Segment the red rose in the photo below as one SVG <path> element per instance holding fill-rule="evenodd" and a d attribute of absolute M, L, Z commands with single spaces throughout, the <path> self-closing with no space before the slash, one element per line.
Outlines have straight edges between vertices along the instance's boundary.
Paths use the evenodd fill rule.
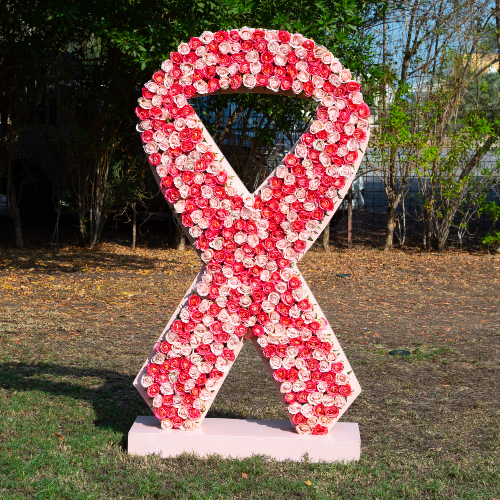
<path fill-rule="evenodd" d="M 166 341 L 164 341 L 159 344 L 159 351 L 163 353 L 163 354 L 167 354 L 170 350 L 171 348 L 171 344 L 170 344 Z M 164 365 L 166 363 L 165 361 Z"/>
<path fill-rule="evenodd" d="M 326 407 L 325 414 L 326 416 L 332 419 L 337 417 L 339 414 L 339 408 L 336 406 Z"/>
<path fill-rule="evenodd" d="M 347 164 L 351 164 L 355 163 L 358 157 L 358 155 L 357 151 L 350 151 L 344 158 L 345 163 Z"/>
<path fill-rule="evenodd" d="M 314 85 L 313 85 L 312 81 L 307 81 L 304 85 L 304 93 L 309 97 L 311 97 L 313 93 L 314 89 Z"/>
<path fill-rule="evenodd" d="M 235 355 L 233 350 L 226 348 L 224 349 L 223 350 L 222 357 L 227 360 L 230 361 L 234 361 L 235 359 Z"/>
<path fill-rule="evenodd" d="M 218 31 L 214 34 L 214 38 L 216 42 L 220 43 L 228 39 L 228 33 L 225 31 Z"/>
<path fill-rule="evenodd" d="M 359 128 L 356 128 L 353 134 L 354 138 L 359 142 L 362 143 L 366 141 L 366 135 L 365 131 Z"/>
<path fill-rule="evenodd" d="M 183 419 L 177 415 L 176 415 L 171 418 L 173 428 L 180 428 L 183 423 Z"/>
<path fill-rule="evenodd" d="M 211 352 L 211 349 L 209 344 L 201 344 L 196 348 L 196 352 L 202 356 L 204 356 Z"/>
<path fill-rule="evenodd" d="M 306 247 L 306 242 L 301 240 L 298 240 L 294 242 L 294 250 L 298 253 L 300 253 L 304 251 Z"/>
<path fill-rule="evenodd" d="M 331 185 L 337 189 L 342 189 L 345 185 L 345 178 L 340 176 L 333 178 L 333 184 Z"/>
<path fill-rule="evenodd" d="M 166 418 L 167 418 L 167 408 L 163 406 L 159 407 L 161 408 L 155 408 L 154 411 L 155 416 L 158 420 L 162 420 Z"/>
<path fill-rule="evenodd" d="M 368 106 L 364 103 L 363 103 L 358 106 L 358 111 L 357 109 L 358 116 L 362 118 L 366 118 L 370 116 L 370 110 Z"/>
<path fill-rule="evenodd" d="M 269 77 L 261 73 L 260 73 L 256 75 L 256 85 L 259 86 L 265 87 L 268 85 L 269 81 Z"/>
<path fill-rule="evenodd" d="M 163 84 L 164 80 L 165 72 L 161 70 L 156 72 L 153 75 L 153 79 L 156 83 Z"/>
<path fill-rule="evenodd" d="M 274 345 L 270 344 L 263 349 L 263 353 L 266 358 L 270 358 L 275 355 L 276 351 L 276 347 Z"/>
<path fill-rule="evenodd" d="M 309 380 L 305 382 L 305 391 L 308 393 L 314 392 L 316 391 L 317 381 L 313 380 Z M 317 372 L 313 372 L 312 376 L 314 376 L 315 373 L 317 373 Z"/>
<path fill-rule="evenodd" d="M 235 334 L 240 338 L 247 334 L 248 329 L 246 326 L 242 325 L 238 325 L 235 329 Z"/>
<path fill-rule="evenodd" d="M 315 415 L 319 417 L 325 414 L 326 410 L 325 406 L 321 403 L 317 405 L 314 408 Z"/>
<path fill-rule="evenodd" d="M 149 363 L 147 367 L 147 372 L 149 375 L 156 376 L 159 372 L 160 370 L 160 366 L 154 363 Z"/>
<path fill-rule="evenodd" d="M 311 51 L 314 49 L 315 43 L 314 41 L 310 40 L 305 40 L 302 45 L 306 50 Z"/>
<path fill-rule="evenodd" d="M 149 142 L 153 140 L 153 131 L 151 130 L 147 130 L 141 134 L 141 138 L 144 143 L 145 143 Z"/>
<path fill-rule="evenodd" d="M 312 430 L 312 434 L 315 435 L 324 435 L 328 434 L 328 428 L 320 425 L 318 423 Z"/>
<path fill-rule="evenodd" d="M 319 361 L 313 358 L 310 358 L 306 360 L 306 365 L 309 370 L 314 371 L 319 369 Z"/>
<path fill-rule="evenodd" d="M 220 88 L 219 80 L 215 78 L 211 78 L 207 83 L 209 92 L 214 92 Z"/>
<path fill-rule="evenodd" d="M 193 50 L 195 50 L 203 44 L 199 38 L 197 37 L 192 37 L 188 43 L 189 47 Z"/>
<path fill-rule="evenodd" d="M 213 365 L 215 364 L 217 360 L 217 356 L 211 352 L 205 355 L 205 361 L 210 364 Z"/>
<path fill-rule="evenodd" d="M 297 401 L 302 404 L 303 404 L 307 403 L 308 399 L 308 394 L 306 391 L 302 391 L 298 393 L 297 394 Z"/>
<path fill-rule="evenodd" d="M 160 387 L 159 384 L 156 383 L 151 385 L 147 388 L 147 396 L 153 398 L 159 394 Z"/>
<path fill-rule="evenodd" d="M 161 162 L 161 155 L 157 153 L 152 153 L 154 154 L 149 155 L 149 163 L 154 166 L 156 166 L 160 164 Z"/>
<path fill-rule="evenodd" d="M 201 418 L 201 413 L 199 409 L 194 408 L 190 408 L 188 413 L 191 420 L 197 420 Z"/>
<path fill-rule="evenodd" d="M 192 227 L 194 224 L 191 218 L 190 214 L 184 213 L 182 216 L 182 224 L 186 227 Z"/>
<path fill-rule="evenodd" d="M 321 208 L 326 211 L 328 211 L 333 210 L 334 206 L 333 202 L 330 198 L 324 197 L 322 198 L 321 198 L 319 203 Z"/>
<path fill-rule="evenodd" d="M 339 392 L 342 396 L 346 397 L 351 395 L 352 391 L 351 387 L 349 384 L 345 384 L 345 385 L 340 386 Z"/>
<path fill-rule="evenodd" d="M 149 118 L 149 110 L 141 108 L 140 106 L 136 107 L 135 112 L 136 116 L 141 120 L 145 120 Z"/>
<path fill-rule="evenodd" d="M 274 379 L 278 381 L 278 382 L 282 382 L 286 380 L 287 376 L 287 371 L 285 368 L 281 367 L 274 371 L 273 375 Z"/>
<path fill-rule="evenodd" d="M 235 90 L 239 88 L 241 86 L 242 82 L 242 78 L 240 74 L 236 74 L 231 77 L 230 85 L 233 90 Z"/>
<path fill-rule="evenodd" d="M 220 371 L 216 369 L 212 369 L 212 370 L 210 373 L 210 378 L 215 379 L 220 379 L 224 377 L 224 372 Z"/>
<path fill-rule="evenodd" d="M 350 81 L 345 84 L 345 85 L 348 92 L 358 92 L 360 89 L 360 85 L 358 82 L 352 81 Z"/>
<path fill-rule="evenodd" d="M 342 362 L 332 363 L 332 371 L 336 373 L 338 373 L 342 371 L 344 367 Z"/>
<path fill-rule="evenodd" d="M 286 44 L 290 41 L 291 37 L 290 33 L 287 31 L 279 31 L 277 36 L 279 41 L 284 44 Z"/>
<path fill-rule="evenodd" d="M 255 325 L 252 330 L 252 332 L 256 337 L 260 337 L 265 334 L 263 327 L 260 325 Z M 272 355 L 268 357 L 270 357 L 273 355 L 271 354 Z"/>

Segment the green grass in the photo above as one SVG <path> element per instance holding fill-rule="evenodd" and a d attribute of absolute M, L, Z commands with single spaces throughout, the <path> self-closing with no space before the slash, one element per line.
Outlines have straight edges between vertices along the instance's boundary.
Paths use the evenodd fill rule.
<path fill-rule="evenodd" d="M 130 457 L 126 452 L 126 435 L 136 415 L 145 413 L 143 404 L 133 392 L 120 390 L 129 377 L 93 368 L 71 368 L 55 363 L 35 364 L 4 362 L 0 368 L 1 391 L 0 399 L 0 498 L 5 499 L 110 499 L 115 498 L 148 499 L 302 498 L 325 499 L 359 499 L 438 498 L 483 499 L 498 497 L 500 490 L 500 467 L 498 449 L 498 429 L 495 437 L 482 452 L 464 452 L 459 461 L 455 457 L 443 458 L 438 449 L 412 453 L 410 445 L 405 451 L 394 451 L 382 442 L 367 457 L 365 453 L 357 464 L 314 464 L 307 461 L 282 463 L 261 457 L 244 460 L 224 460 L 216 456 L 204 459 L 191 455 L 170 459 Z"/>
<path fill-rule="evenodd" d="M 317 299 L 334 326 L 363 390 L 342 420 L 359 423 L 362 443 L 361 461 L 354 463 L 277 462 L 264 457 L 241 460 L 186 455 L 171 459 L 134 457 L 127 454 L 127 434 L 137 416 L 151 413 L 131 384 L 160 331 L 194 277 L 193 254 L 163 251 L 152 254 L 140 249 L 122 255 L 124 249 L 106 248 L 99 252 L 37 253 L 32 262 L 0 257 L 0 330 L 0 500 L 27 499 L 254 499 L 411 500 L 500 499 L 500 380 L 498 260 L 461 254 L 421 255 L 360 250 L 349 253 L 308 253 L 301 268 L 308 277 Z M 209 416 L 227 418 L 283 419 L 287 417 L 253 347 L 245 345 L 212 407 Z M 356 271 L 352 280 L 338 282 L 332 293 L 331 273 Z M 411 350 L 411 356 L 390 356 L 389 351 L 404 348 Z M 391 273 L 380 277 L 381 264 L 391 266 Z"/>

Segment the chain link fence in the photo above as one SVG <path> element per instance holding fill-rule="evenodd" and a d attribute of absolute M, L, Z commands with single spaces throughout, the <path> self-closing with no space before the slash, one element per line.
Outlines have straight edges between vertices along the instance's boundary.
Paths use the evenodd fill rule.
<path fill-rule="evenodd" d="M 56 111 L 45 105 L 25 126 L 19 139 L 16 163 L 17 180 L 20 184 L 20 205 L 24 236 L 28 244 L 46 244 L 54 242 L 65 244 L 78 243 L 76 221 L 68 204 L 60 202 L 65 188 L 71 185 L 65 166 L 65 160 L 57 146 L 60 133 Z M 387 198 L 384 184 L 377 171 L 368 171 L 357 178 L 352 185 L 352 243 L 380 247 L 384 242 L 386 226 Z M 172 214 L 156 188 L 152 179 L 151 191 L 157 195 L 145 199 L 142 205 L 137 205 L 138 244 L 155 246 L 172 247 L 175 243 L 175 226 Z M 422 210 L 421 184 L 418 177 L 413 177 L 397 213 L 394 243 L 401 246 L 424 247 L 424 224 Z M 479 248 L 483 237 L 493 230 L 493 222 L 487 214 L 481 214 L 465 205 L 455 219 L 448 240 L 448 245 L 470 249 Z M 274 168 L 302 133 L 303 125 L 290 133 L 278 133 L 275 143 L 270 146 L 260 146 L 255 155 L 269 159 L 267 163 L 257 162 L 249 163 L 255 174 L 247 178 L 247 186 L 252 192 Z M 132 237 L 132 218 L 130 210 L 107 213 L 107 223 L 103 232 L 103 238 L 122 244 L 130 244 Z M 341 247 L 347 246 L 348 230 L 347 201 L 345 199 L 331 223 L 331 244 Z M 13 244 L 13 229 L 8 207 L 5 178 L 0 183 L 0 229 L 2 243 Z M 220 146 L 223 152 L 230 158 L 231 149 L 243 132 L 236 122 Z M 493 150 L 483 158 L 481 165 L 493 167 L 498 163 L 500 150 Z M 500 177 L 497 177 L 487 195 L 487 201 L 499 202 Z M 243 138 L 240 155 L 248 154 L 251 148 L 252 130 Z M 378 125 L 374 120 L 374 133 Z M 369 148 L 367 155 L 374 153 Z"/>

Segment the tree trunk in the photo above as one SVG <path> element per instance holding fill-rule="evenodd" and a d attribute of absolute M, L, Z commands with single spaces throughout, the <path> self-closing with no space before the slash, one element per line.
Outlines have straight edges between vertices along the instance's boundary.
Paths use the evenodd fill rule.
<path fill-rule="evenodd" d="M 135 201 L 133 204 L 132 202 L 132 224 L 133 222 L 132 231 L 132 249 L 136 249 L 136 240 L 137 224 L 136 203 Z"/>
<path fill-rule="evenodd" d="M 183 231 L 179 224 L 177 227 L 177 237 L 176 250 L 181 251 L 185 251 L 186 246 L 185 243 L 185 236 Z"/>
<path fill-rule="evenodd" d="M 14 223 L 14 227 L 15 243 L 17 248 L 24 248 L 24 245 L 22 231 L 22 225 L 20 213 L 18 205 L 18 201 L 16 196 L 12 172 L 12 164 L 10 163 L 8 167 L 8 198 L 9 210 Z"/>
<path fill-rule="evenodd" d="M 396 210 L 392 205 L 389 205 L 387 212 L 386 238 L 383 249 L 384 252 L 388 251 L 392 248 L 393 242 L 395 222 Z"/>
<path fill-rule="evenodd" d="M 323 233 L 323 240 L 322 245 L 323 243 L 323 249 L 325 252 L 329 252 L 330 250 L 329 242 L 330 238 L 330 223 L 328 223 L 328 225 L 324 228 Z"/>

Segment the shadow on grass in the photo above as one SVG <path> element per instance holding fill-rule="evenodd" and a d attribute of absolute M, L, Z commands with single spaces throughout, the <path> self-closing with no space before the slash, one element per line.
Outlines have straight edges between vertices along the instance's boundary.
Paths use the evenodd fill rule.
<path fill-rule="evenodd" d="M 144 415 L 152 415 L 152 413 L 132 384 L 134 377 L 105 369 L 81 368 L 45 363 L 38 364 L 16 363 L 0 363 L 0 388 L 8 391 L 43 392 L 51 395 L 85 401 L 92 405 L 95 415 L 94 426 L 112 430 L 123 435 L 120 444 L 126 450 L 128 433 L 137 416 Z M 243 419 L 248 417 L 240 412 L 229 409 L 210 410 L 207 417 L 216 418 Z M 96 379 L 102 380 L 98 387 L 88 387 L 96 384 Z"/>
<path fill-rule="evenodd" d="M 51 395 L 85 401 L 91 404 L 95 413 L 94 426 L 112 430 L 123 434 L 121 445 L 126 447 L 127 433 L 138 415 L 151 415 L 151 411 L 132 385 L 133 377 L 109 370 L 79 368 L 53 364 L 1 363 L 0 368 L 0 387 L 9 391 L 24 391 L 43 392 Z M 96 386 L 96 379 L 102 380 L 98 387 L 89 387 L 90 384 Z"/>

